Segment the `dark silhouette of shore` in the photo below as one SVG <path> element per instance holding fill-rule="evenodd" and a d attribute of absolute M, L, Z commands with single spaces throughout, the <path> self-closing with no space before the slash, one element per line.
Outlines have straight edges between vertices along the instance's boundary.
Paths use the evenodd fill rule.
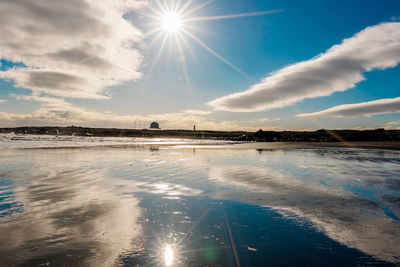
<path fill-rule="evenodd" d="M 270 142 L 330 142 L 387 141 L 400 141 L 400 130 L 387 130 L 383 129 L 367 130 L 327 130 L 323 129 L 315 131 L 266 131 L 260 130 L 256 132 L 232 131 L 211 131 L 171 130 L 129 129 L 105 128 L 94 128 L 70 126 L 71 127 L 58 127 L 49 126 L 45 127 L 27 127 L 5 128 L 0 128 L 0 133 L 30 134 L 39 135 L 81 136 L 112 137 L 157 137 L 203 139 L 211 139 L 241 141 Z"/>

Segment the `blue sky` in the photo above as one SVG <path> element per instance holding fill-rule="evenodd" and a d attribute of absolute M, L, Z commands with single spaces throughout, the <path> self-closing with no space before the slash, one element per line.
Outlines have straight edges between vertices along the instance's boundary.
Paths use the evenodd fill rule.
<path fill-rule="evenodd" d="M 129 1 L 113 10 L 106 1 L 74 0 L 70 9 L 74 13 L 74 6 L 88 12 L 75 14 L 77 23 L 82 23 L 82 30 L 58 17 L 59 28 L 46 29 L 56 16 L 43 19 L 34 28 L 27 31 L 23 19 L 36 24 L 33 4 L 15 7 L 4 0 L 2 11 L 19 18 L 20 22 L 3 20 L 0 33 L 9 34 L 23 31 L 12 47 L 5 46 L 0 69 L 0 123 L 6 126 L 23 125 L 80 125 L 114 127 L 132 127 L 135 121 L 160 121 L 161 127 L 190 129 L 194 123 L 201 129 L 232 130 L 236 129 L 255 130 L 260 128 L 277 130 L 286 129 L 292 130 L 330 128 L 400 128 L 399 69 L 398 64 L 400 40 L 395 32 L 399 32 L 400 2 L 395 0 L 330 1 L 326 0 L 248 1 L 216 0 L 190 14 L 187 18 L 205 17 L 265 11 L 278 11 L 270 14 L 218 20 L 182 22 L 182 26 L 219 55 L 242 71 L 243 75 L 208 51 L 195 40 L 183 32 L 169 33 L 164 49 L 156 61 L 163 37 L 151 45 L 156 33 L 142 40 L 141 36 L 160 26 L 160 20 L 164 13 L 154 1 Z M 296 95 L 296 100 L 279 99 L 272 103 L 266 100 L 275 92 L 279 97 L 280 89 L 271 85 L 272 79 L 262 82 L 274 72 L 282 71 L 282 77 L 286 77 L 285 67 L 312 60 L 348 38 L 354 39 L 351 49 L 359 49 L 368 55 L 372 47 L 362 47 L 365 38 L 374 38 L 378 45 L 388 47 L 351 70 L 364 76 L 362 81 L 355 80 L 355 86 L 311 97 L 308 88 L 304 88 L 304 97 Z M 96 28 L 93 16 L 116 33 L 117 37 L 99 30 L 90 40 L 90 36 Z M 312 90 L 329 90 L 341 80 L 340 70 L 331 83 L 321 85 L 309 84 Z M 259 97 L 257 106 L 249 102 L 253 86 L 261 86 L 265 92 Z M 74 58 L 96 52 L 101 60 L 82 63 Z M 184 35 L 188 45 L 181 42 L 184 60 L 173 35 Z M 53 11 L 64 7 L 61 0 L 40 8 Z M 18 69 L 28 69 L 36 75 L 38 71 L 45 71 L 32 83 L 32 74 L 20 73 Z M 122 68 L 96 69 L 103 61 L 105 65 L 116 65 Z M 350 55 L 339 51 L 331 54 L 344 60 Z M 65 75 L 51 76 L 55 70 L 72 70 Z M 194 0 L 187 11 L 208 1 Z M 69 78 L 77 76 L 87 74 L 88 81 Z M 119 54 L 107 52 L 122 46 L 124 50 Z M 287 92 L 297 91 L 296 80 Z M 97 5 L 101 13 L 91 9 L 87 4 Z M 385 55 L 393 55 L 394 63 L 386 61 Z M 226 98 L 230 94 L 247 92 L 247 96 L 238 95 Z M 15 43 L 26 45 L 27 48 L 16 49 Z M 66 77 L 74 83 L 58 82 Z M 342 106 L 359 102 L 362 106 Z M 166 1 L 164 6 L 171 7 L 173 1 Z M 364 33 L 365 37 L 355 38 L 358 33 Z M 34 47 L 32 53 L 28 53 L 29 45 Z M 101 43 L 101 50 L 95 50 L 96 45 Z M 119 19 L 107 20 L 108 15 Z M 357 59 L 342 64 L 353 64 Z M 325 110 L 336 107 L 335 112 Z M 181 0 L 181 7 L 188 1 Z M 130 46 L 124 47 L 129 40 Z"/>

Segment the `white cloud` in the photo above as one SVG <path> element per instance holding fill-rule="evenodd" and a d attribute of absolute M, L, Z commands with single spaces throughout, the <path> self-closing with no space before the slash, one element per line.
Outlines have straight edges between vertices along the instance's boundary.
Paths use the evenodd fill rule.
<path fill-rule="evenodd" d="M 5 99 L 0 99 L 0 103 L 6 103 L 8 101 Z"/>
<path fill-rule="evenodd" d="M 322 111 L 311 113 L 306 113 L 295 115 L 301 117 L 334 117 L 338 118 L 357 117 L 367 117 L 380 114 L 400 113 L 400 97 L 396 98 L 390 99 L 383 99 L 372 101 L 354 104 L 349 104 L 336 106 Z"/>
<path fill-rule="evenodd" d="M 12 62 L 22 63 L 27 67 L 15 67 L 0 73 L 0 79 L 9 79 L 14 81 L 17 87 L 27 88 L 35 92 L 44 92 L 58 96 L 80 98 L 104 98 L 104 88 L 140 78 L 140 68 L 142 60 L 141 51 L 134 47 L 139 45 L 141 32 L 123 17 L 125 13 L 142 6 L 144 2 L 133 0 L 117 0 L 113 1 L 105 0 L 43 0 L 39 1 L 23 0 L 0 0 L 0 7 L 0 57 Z"/>
<path fill-rule="evenodd" d="M 195 110 L 194 110 L 185 110 L 184 113 L 191 115 L 208 115 L 212 113 L 212 111 Z"/>
<path fill-rule="evenodd" d="M 388 122 L 382 127 L 389 130 L 400 130 L 400 121 L 389 121 L 391 122 Z"/>
<path fill-rule="evenodd" d="M 207 103 L 217 110 L 221 110 L 237 112 L 251 112 L 265 110 L 287 106 L 308 98 L 313 98 L 330 95 L 334 93 L 348 90 L 364 79 L 362 73 L 378 69 L 384 69 L 397 66 L 400 61 L 400 22 L 389 22 L 366 28 L 352 37 L 344 40 L 341 44 L 334 46 L 324 53 L 310 60 L 301 62 L 285 67 L 265 78 L 262 82 L 255 85 L 246 91 L 225 96 Z"/>
<path fill-rule="evenodd" d="M 353 127 L 349 129 L 352 130 L 356 130 L 360 131 L 369 130 L 374 130 L 378 127 L 359 126 L 355 126 L 357 127 Z M 348 129 L 344 129 L 347 130 L 350 128 L 346 128 Z"/>
<path fill-rule="evenodd" d="M 29 95 L 22 95 L 10 94 L 10 98 L 11 96 L 17 100 L 33 101 L 40 102 L 43 106 L 52 107 L 57 107 L 59 108 L 64 107 L 68 107 L 72 106 L 72 105 L 64 100 L 65 99 L 52 97 L 41 96 L 36 93 L 35 94 Z"/>
<path fill-rule="evenodd" d="M 268 118 L 261 118 L 263 119 L 257 119 L 252 121 L 255 123 L 262 123 L 273 122 L 280 121 L 280 118 L 272 118 L 274 119 Z"/>
<path fill-rule="evenodd" d="M 145 116 L 137 115 L 122 115 L 113 113 L 108 111 L 102 112 L 95 111 L 85 108 L 75 106 L 63 99 L 34 94 L 29 96 L 22 95 L 10 95 L 18 100 L 33 101 L 39 102 L 43 107 L 31 113 L 25 114 L 9 113 L 0 111 L 0 126 L 5 127 L 32 126 L 40 126 L 44 125 L 57 126 L 63 126 L 78 125 L 92 127 L 102 127 L 133 128 L 136 122 L 138 122 L 137 126 L 143 127 L 143 122 L 148 125 L 153 121 L 158 121 L 162 129 L 192 129 L 194 124 L 198 130 L 257 131 L 262 125 L 262 129 L 281 130 L 281 126 L 266 126 L 264 121 L 253 120 L 245 121 L 216 121 L 209 117 L 207 112 L 200 114 L 201 112 L 197 114 L 190 114 L 186 111 L 177 113 L 151 114 Z"/>

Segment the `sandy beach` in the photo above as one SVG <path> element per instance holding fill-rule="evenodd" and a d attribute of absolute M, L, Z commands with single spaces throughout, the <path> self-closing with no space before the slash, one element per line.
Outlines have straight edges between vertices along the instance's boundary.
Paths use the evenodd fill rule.
<path fill-rule="evenodd" d="M 241 143 L 233 144 L 188 143 L 184 140 L 174 140 L 172 144 L 153 140 L 153 144 L 125 144 L 87 147 L 85 141 L 82 147 L 41 149 L 40 145 L 0 150 L 0 227 L 2 234 L 0 249 L 2 264 L 13 266 L 67 265 L 106 266 L 164 265 L 165 253 L 173 253 L 175 266 L 203 264 L 231 265 L 237 263 L 256 265 L 265 264 L 315 264 L 328 259 L 333 265 L 374 264 L 389 266 L 399 263 L 400 226 L 399 222 L 400 156 L 397 143 L 360 143 L 348 145 L 340 144 Z"/>

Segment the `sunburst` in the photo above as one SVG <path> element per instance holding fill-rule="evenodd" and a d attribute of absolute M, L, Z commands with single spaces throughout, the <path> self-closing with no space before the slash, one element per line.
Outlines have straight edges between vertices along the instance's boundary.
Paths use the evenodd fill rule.
<path fill-rule="evenodd" d="M 168 12 L 161 17 L 161 25 L 165 31 L 175 33 L 180 31 L 182 27 L 182 19 L 178 13 L 170 12 Z"/>
<path fill-rule="evenodd" d="M 170 1 L 172 0 L 155 0 L 156 6 L 148 5 L 150 12 L 146 12 L 145 16 L 149 17 L 153 22 L 154 28 L 146 34 L 144 38 L 150 39 L 149 46 L 152 46 L 161 40 L 159 49 L 153 63 L 153 67 L 157 64 L 169 38 L 174 42 L 182 60 L 182 68 L 188 88 L 190 88 L 190 82 L 186 65 L 186 58 L 183 47 L 187 48 L 190 53 L 194 56 L 187 38 L 195 42 L 228 66 L 249 80 L 254 81 L 253 79 L 238 67 L 210 47 L 195 34 L 192 30 L 196 29 L 193 23 L 201 21 L 208 21 L 230 19 L 264 15 L 274 13 L 281 12 L 281 10 L 272 10 L 237 14 L 233 14 L 214 16 L 206 16 L 198 17 L 192 16 L 195 12 L 200 10 L 211 4 L 215 0 L 209 0 L 195 5 L 196 0 L 188 0 L 184 2 L 180 0 Z"/>

